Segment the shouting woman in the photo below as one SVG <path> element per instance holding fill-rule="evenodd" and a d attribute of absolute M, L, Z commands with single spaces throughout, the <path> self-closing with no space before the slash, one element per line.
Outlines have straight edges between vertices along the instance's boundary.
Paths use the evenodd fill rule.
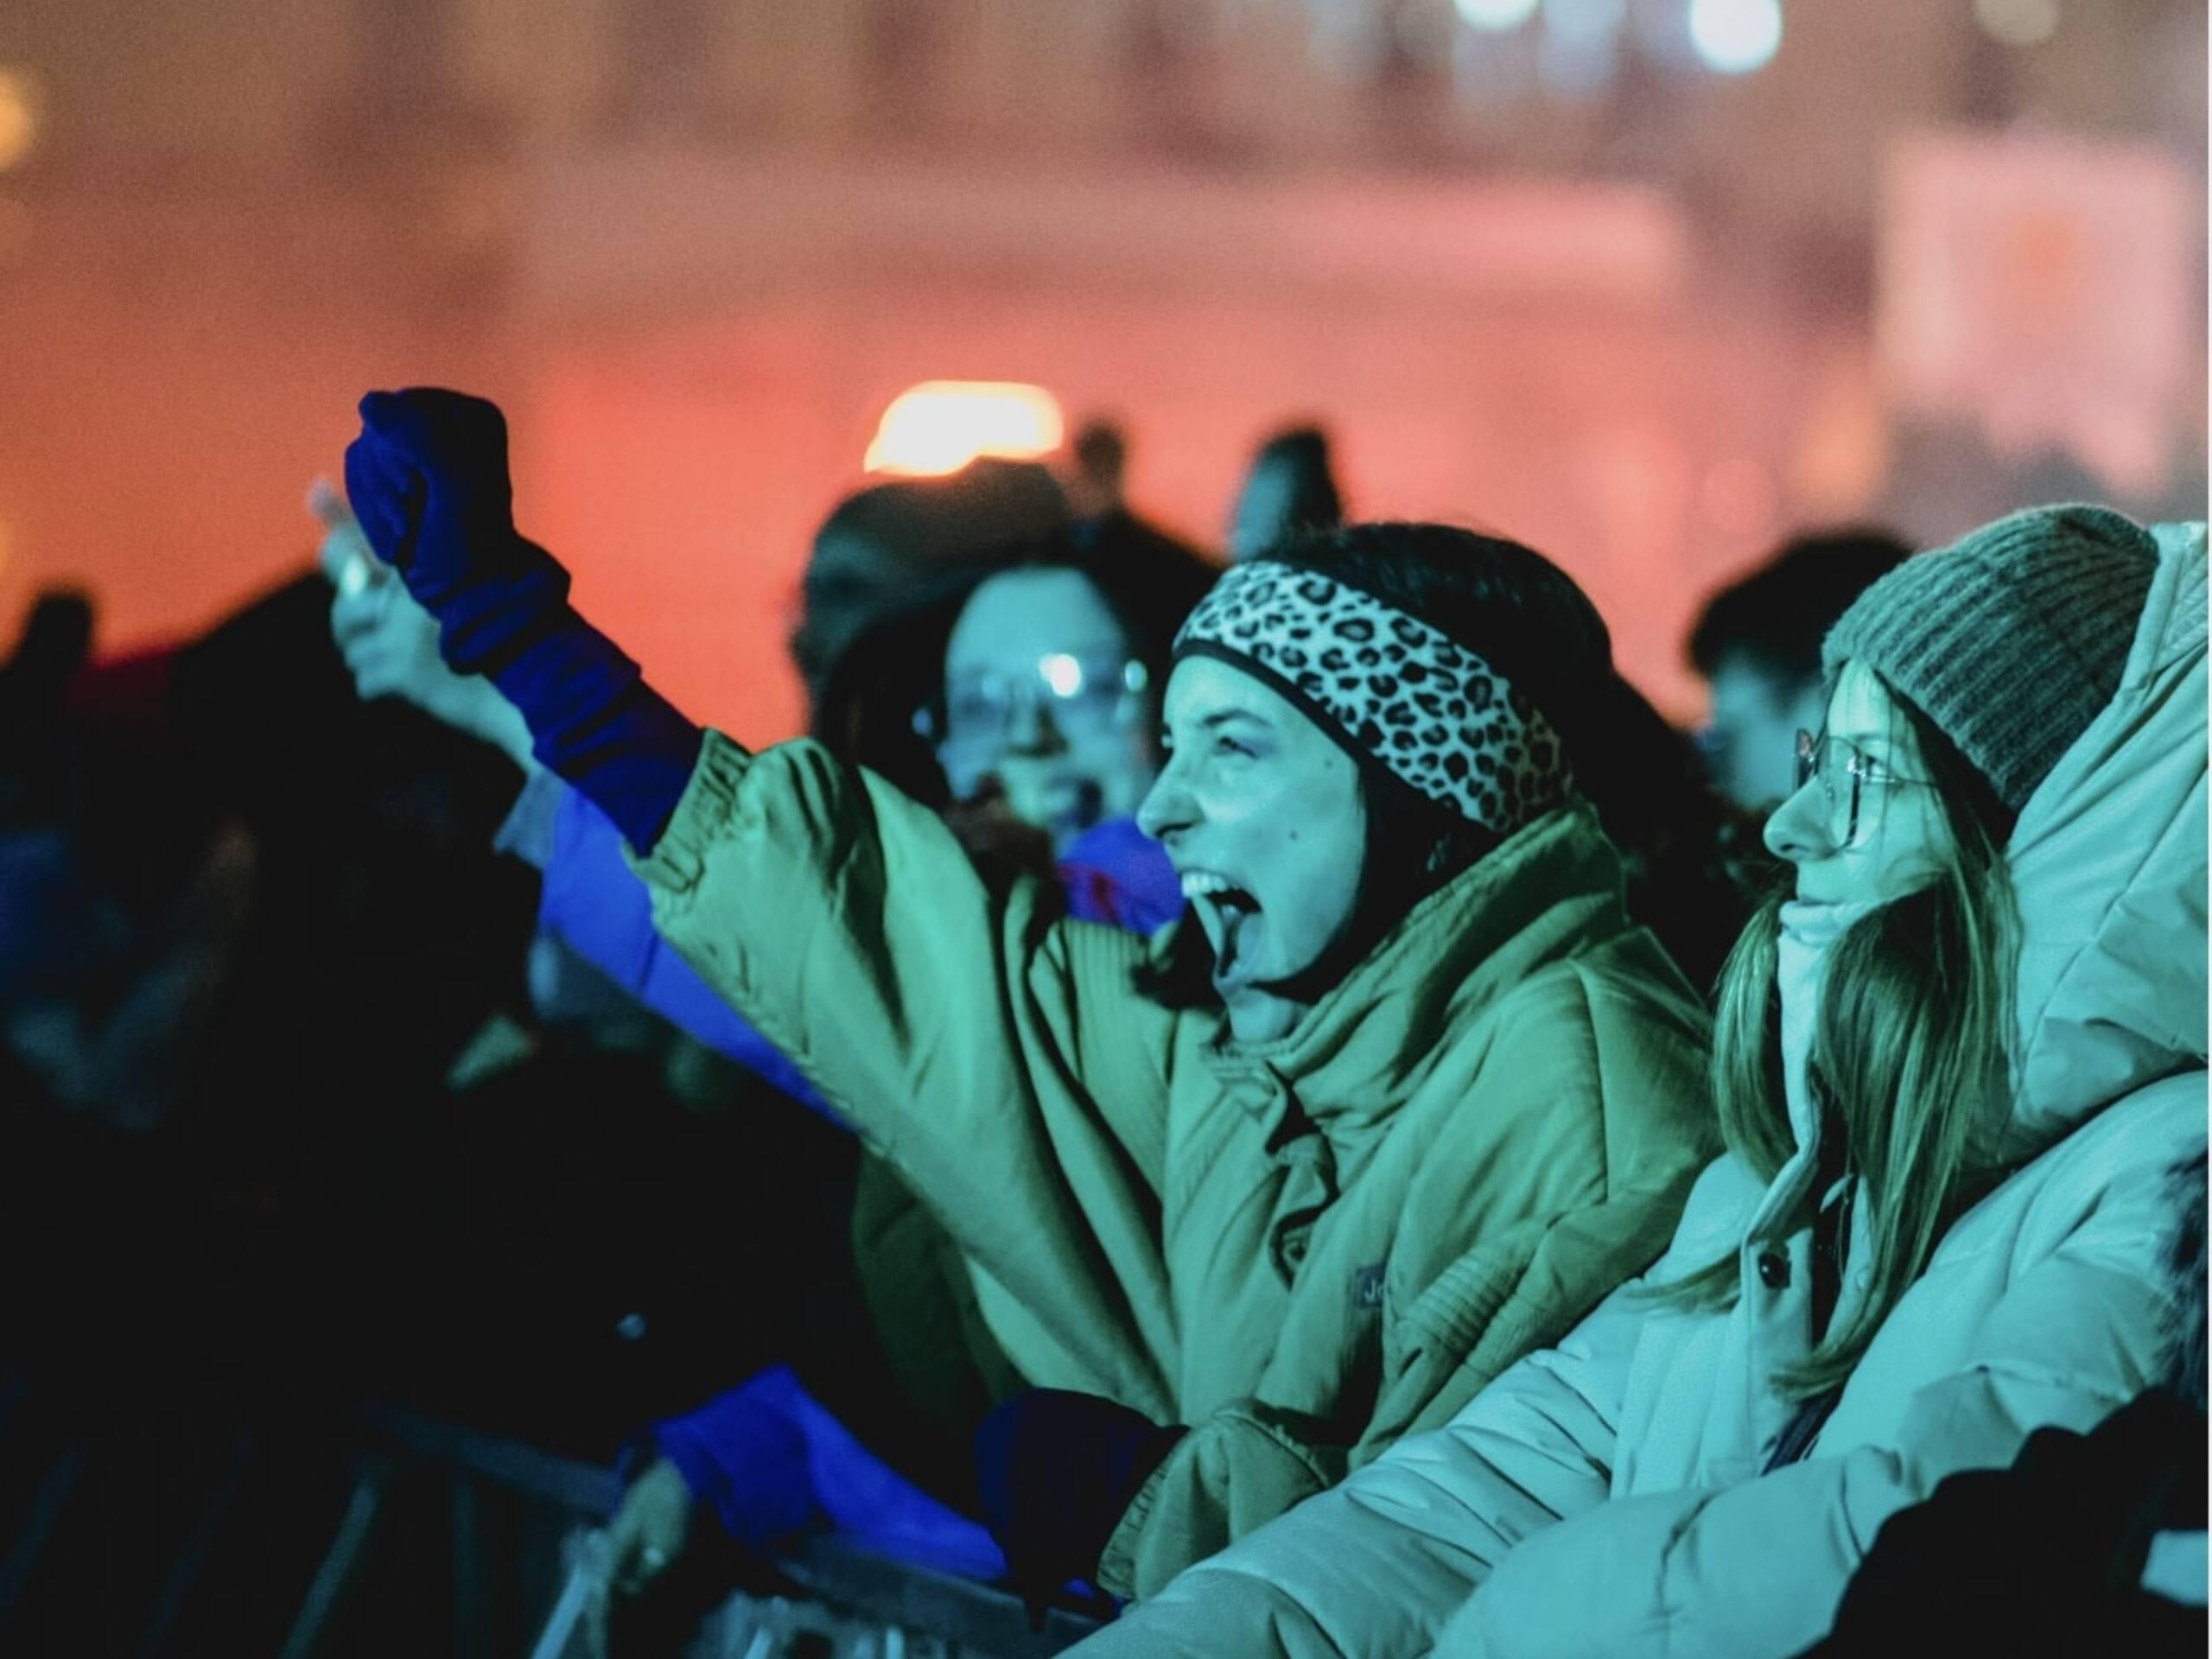
<path fill-rule="evenodd" d="M 938 817 L 810 741 L 752 753 L 683 719 L 568 604 L 566 572 L 513 528 L 502 416 L 480 400 L 425 391 L 369 396 L 346 467 L 349 493 L 370 543 L 438 620 L 448 663 L 488 677 L 526 719 L 538 760 L 594 798 L 636 849 L 661 934 L 889 1158 L 961 1244 L 994 1336 L 1029 1383 L 980 1436 L 981 1506 L 1029 1587 L 1083 1577 L 1138 1595 L 1456 1408 L 1528 1351 L 1551 1341 L 1660 1252 L 1709 1146 L 1703 1014 L 1661 949 L 1624 913 L 1620 861 L 1574 780 L 1578 743 L 1602 737 L 1585 712 L 1595 612 L 1555 567 L 1516 543 L 1427 527 L 1376 527 L 1242 567 L 1224 579 L 1184 626 L 1164 700 L 1165 768 L 1137 815 L 1179 871 L 1188 912 L 1158 944 L 1065 917 L 1045 882 L 978 870 Z"/>

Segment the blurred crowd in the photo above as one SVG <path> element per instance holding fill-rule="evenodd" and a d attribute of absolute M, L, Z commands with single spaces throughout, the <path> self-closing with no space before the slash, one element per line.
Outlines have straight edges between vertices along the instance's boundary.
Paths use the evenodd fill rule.
<path fill-rule="evenodd" d="M 1098 1620 L 1085 1654 L 2196 1653 L 2205 1641 L 2205 532 L 2083 505 L 2027 508 L 1929 551 L 1876 526 L 1811 527 L 1706 602 L 1683 650 L 1711 694 L 1701 728 L 1675 729 L 1616 668 L 1606 620 L 1560 563 L 1495 534 L 1358 518 L 1318 423 L 1268 435 L 1205 550 L 1131 510 L 1118 427 L 1084 426 L 1062 457 L 869 483 L 822 519 L 789 645 L 810 731 L 756 754 L 694 723 L 571 604 L 564 567 L 518 530 L 499 411 L 451 392 L 372 393 L 339 487 L 316 487 L 317 565 L 178 647 L 102 657 L 95 595 L 42 594 L 0 673 L 0 1207 L 11 1256 L 5 1357 L 93 1393 L 211 1390 L 384 1401 L 621 1470 L 593 1583 L 593 1637 L 610 1651 L 670 1652 L 797 1540 L 820 1536 Z"/>

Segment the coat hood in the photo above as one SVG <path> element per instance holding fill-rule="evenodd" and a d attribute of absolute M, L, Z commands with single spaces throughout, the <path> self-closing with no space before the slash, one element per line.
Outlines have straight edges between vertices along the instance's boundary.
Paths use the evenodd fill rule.
<path fill-rule="evenodd" d="M 2207 1049 L 2207 541 L 2203 523 L 2156 526 L 2160 559 L 2117 694 L 2027 801 L 2006 852 L 2022 926 L 2016 997 L 2019 1040 L 2012 1108 L 2005 1123 L 1986 1127 L 1978 1151 L 1999 1166 L 2018 1164 L 2053 1143 L 2106 1104 L 2156 1078 L 2204 1064 Z"/>

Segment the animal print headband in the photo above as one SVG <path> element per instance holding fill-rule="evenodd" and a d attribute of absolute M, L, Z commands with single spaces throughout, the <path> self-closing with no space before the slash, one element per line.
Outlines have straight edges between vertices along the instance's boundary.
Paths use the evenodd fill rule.
<path fill-rule="evenodd" d="M 1362 763 L 1378 763 L 1401 781 L 1503 838 L 1560 804 L 1573 784 L 1560 739 L 1540 711 L 1481 656 L 1405 612 L 1316 571 L 1260 560 L 1234 567 L 1221 577 L 1178 632 L 1174 656 L 1213 655 L 1270 684 Z"/>

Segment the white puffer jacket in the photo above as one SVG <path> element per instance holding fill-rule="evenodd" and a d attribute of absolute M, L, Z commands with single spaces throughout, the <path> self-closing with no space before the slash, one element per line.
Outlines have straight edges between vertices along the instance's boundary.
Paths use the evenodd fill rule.
<path fill-rule="evenodd" d="M 1810 1226 L 1789 1227 L 1814 1176 L 1807 1147 L 1766 1187 L 1731 1156 L 1700 1178 L 1655 1281 L 1681 1276 L 1738 1248 L 1745 1268 L 1742 1297 L 1727 1311 L 1680 1312 L 1625 1287 L 1559 1344 L 1512 1366 L 1444 1429 L 1408 1440 L 1347 1481 L 1188 1573 L 1076 1650 L 1086 1656 L 1484 1656 L 1485 1659 L 1794 1655 L 1827 1632 L 1845 1586 L 1883 1522 L 1957 1469 L 2008 1465 L 2036 1427 L 2088 1429 L 2157 1377 L 2172 1207 L 2165 1169 L 2203 1146 L 2207 1113 L 2205 541 L 2203 525 L 2160 528 L 2161 563 L 2117 697 L 2063 759 L 2021 814 L 2008 854 L 2024 929 L 2018 992 L 2024 1045 L 2012 1113 L 1982 1135 L 1984 1154 L 2014 1173 L 1955 1224 L 1871 1345 L 1806 1457 L 1761 1474 L 1795 1408 L 1765 1385 L 1771 1369 L 1808 1344 Z M 1864 1284 L 1847 1269 L 1839 1319 Z"/>

